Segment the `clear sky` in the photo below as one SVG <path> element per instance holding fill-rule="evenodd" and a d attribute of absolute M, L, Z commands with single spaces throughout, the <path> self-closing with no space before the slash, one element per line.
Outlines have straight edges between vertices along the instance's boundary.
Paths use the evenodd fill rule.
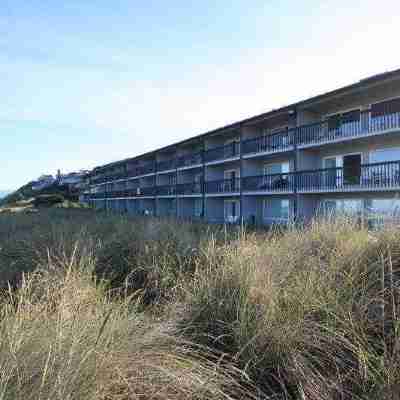
<path fill-rule="evenodd" d="M 102 0 L 1 0 L 0 9 L 0 190 L 14 189 L 41 174 L 87 168 L 139 154 L 206 131 L 210 129 L 350 83 L 371 75 L 400 67 L 400 1 L 352 0 L 325 1 L 321 0 L 242 1 L 236 0 L 170 1 Z"/>

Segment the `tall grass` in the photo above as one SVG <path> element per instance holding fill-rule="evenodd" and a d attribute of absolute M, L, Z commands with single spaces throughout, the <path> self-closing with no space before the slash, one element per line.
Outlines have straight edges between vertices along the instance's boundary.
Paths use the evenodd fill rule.
<path fill-rule="evenodd" d="M 318 221 L 305 228 L 290 227 L 287 231 L 251 232 L 213 228 L 202 225 L 152 219 L 132 219 L 83 211 L 52 210 L 49 214 L 44 213 L 26 216 L 0 216 L 0 270 L 3 280 L 0 332 L 0 399 L 50 398 L 137 399 L 310 399 L 314 400 L 359 399 L 400 399 L 400 231 L 395 225 L 373 233 L 346 218 L 329 221 Z M 10 288 L 4 283 L 11 277 Z"/>

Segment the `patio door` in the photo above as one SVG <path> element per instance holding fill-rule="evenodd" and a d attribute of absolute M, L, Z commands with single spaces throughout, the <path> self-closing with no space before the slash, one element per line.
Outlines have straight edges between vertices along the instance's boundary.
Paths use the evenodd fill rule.
<path fill-rule="evenodd" d="M 241 177 L 240 176 L 240 171 L 235 169 L 231 170 L 228 170 L 224 171 L 224 181 L 225 179 L 224 186 L 225 186 L 224 191 L 227 192 L 235 192 L 239 190 L 237 183 L 237 178 Z"/>
<path fill-rule="evenodd" d="M 360 185 L 361 169 L 361 154 L 354 154 L 352 155 L 348 155 L 343 157 L 343 185 Z"/>
<path fill-rule="evenodd" d="M 239 200 L 225 200 L 224 203 L 224 219 L 226 223 L 234 223 L 238 221 L 240 213 L 240 205 Z"/>
<path fill-rule="evenodd" d="M 324 159 L 324 166 L 325 170 L 322 177 L 323 179 L 323 184 L 329 188 L 336 188 L 345 185 L 356 185 L 360 184 L 362 158 L 360 153 L 355 154 L 343 155 L 338 156 L 328 157 Z"/>

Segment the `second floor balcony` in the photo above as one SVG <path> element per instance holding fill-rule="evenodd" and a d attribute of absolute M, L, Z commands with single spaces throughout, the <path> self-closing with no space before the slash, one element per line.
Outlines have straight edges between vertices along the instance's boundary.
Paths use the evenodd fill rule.
<path fill-rule="evenodd" d="M 238 193 L 240 190 L 240 182 L 241 184 L 240 178 L 229 178 L 231 179 L 227 179 L 211 181 L 205 182 L 205 192 L 208 194 L 215 194 L 234 193 Z"/>
<path fill-rule="evenodd" d="M 177 194 L 180 195 L 191 195 L 202 194 L 203 192 L 203 184 L 200 182 L 189 182 L 191 183 L 187 183 L 179 184 L 177 186 Z"/>
<path fill-rule="evenodd" d="M 161 185 L 156 187 L 156 192 L 157 196 L 175 196 L 176 194 L 176 185 L 171 184 L 169 185 Z"/>
<path fill-rule="evenodd" d="M 275 193 L 292 192 L 294 191 L 296 175 L 293 173 L 280 173 L 278 174 L 274 174 L 254 176 L 250 176 L 242 178 L 242 188 L 243 192 L 268 192 Z"/>
<path fill-rule="evenodd" d="M 352 191 L 363 190 L 361 191 L 376 190 L 396 190 L 400 189 L 400 161 L 391 161 L 389 162 L 356 165 L 349 168 L 343 167 L 333 168 L 329 168 L 307 171 L 301 171 L 297 173 L 297 189 L 301 192 L 321 192 Z"/>

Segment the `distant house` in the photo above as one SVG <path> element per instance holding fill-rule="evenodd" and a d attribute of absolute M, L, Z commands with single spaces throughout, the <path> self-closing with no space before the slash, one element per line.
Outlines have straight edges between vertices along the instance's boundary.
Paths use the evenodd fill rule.
<path fill-rule="evenodd" d="M 41 175 L 37 180 L 32 183 L 32 189 L 33 191 L 37 191 L 42 190 L 54 184 L 55 182 L 55 178 L 51 175 Z"/>
<path fill-rule="evenodd" d="M 59 170 L 57 176 L 57 184 L 61 186 L 68 186 L 71 188 L 78 189 L 82 189 L 86 187 L 88 174 L 89 172 L 85 170 L 80 170 L 82 171 L 68 173 L 66 174 L 61 174 Z"/>

